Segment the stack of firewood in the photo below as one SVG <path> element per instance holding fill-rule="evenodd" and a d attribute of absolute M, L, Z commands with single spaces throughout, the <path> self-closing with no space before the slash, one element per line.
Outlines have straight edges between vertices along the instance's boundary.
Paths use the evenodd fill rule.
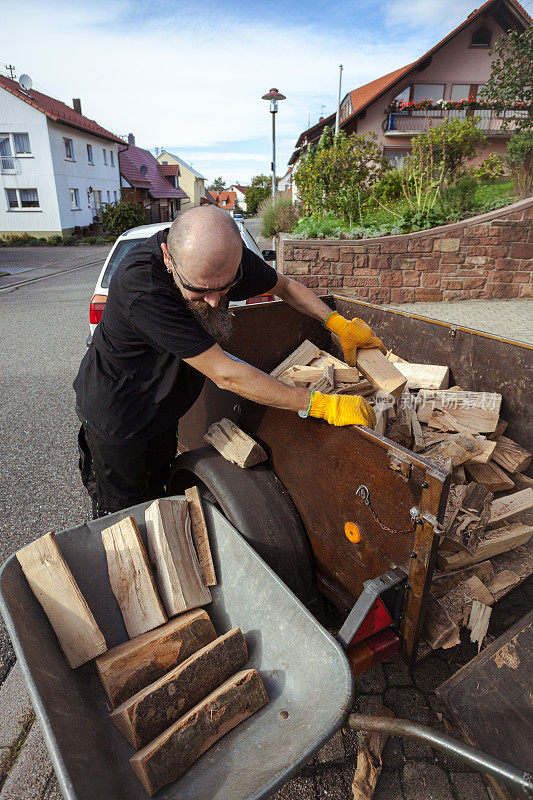
<path fill-rule="evenodd" d="M 74 668 L 96 657 L 96 668 L 113 708 L 110 719 L 138 752 L 129 761 L 145 790 L 151 795 L 181 776 L 216 740 L 269 702 L 261 677 L 256 669 L 244 669 L 248 656 L 244 633 L 237 627 L 218 637 L 207 612 L 199 607 L 211 603 L 210 586 L 217 585 L 204 515 L 197 487 L 187 490 L 185 499 L 157 499 L 145 512 L 148 553 L 132 516 L 126 518 L 102 531 L 110 584 L 130 639 L 108 651 L 106 642 L 52 534 L 47 534 L 18 552 L 17 557 L 33 591 L 48 616 L 70 666 Z"/>
<path fill-rule="evenodd" d="M 532 521 L 527 512 L 533 509 L 533 480 L 523 473 L 531 463 L 532 454 L 504 434 L 507 424 L 500 416 L 502 397 L 498 392 L 465 392 L 458 386 L 449 387 L 449 370 L 447 366 L 408 363 L 391 352 L 386 357 L 376 350 L 358 350 L 357 368 L 353 368 L 306 340 L 270 374 L 283 382 L 327 393 L 361 394 L 374 407 L 377 421 L 376 432 L 423 456 L 451 473 L 452 483 L 429 604 L 423 633 L 427 648 L 451 647 L 459 642 L 459 628 L 464 625 L 471 629 L 471 638 L 481 644 L 488 626 L 492 604 L 533 572 L 533 551 L 525 546 L 533 533 Z"/>

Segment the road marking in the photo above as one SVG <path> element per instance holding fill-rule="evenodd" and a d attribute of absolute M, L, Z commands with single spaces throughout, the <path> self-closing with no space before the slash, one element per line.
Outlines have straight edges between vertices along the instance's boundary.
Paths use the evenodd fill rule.
<path fill-rule="evenodd" d="M 89 266 L 92 266 L 98 264 L 103 264 L 106 258 L 87 263 L 76 267 L 67 269 L 47 275 L 31 278 L 24 281 L 1 288 L 0 289 L 0 293 L 8 292 L 31 282 L 35 282 L 50 278 L 70 272 L 79 270 Z"/>

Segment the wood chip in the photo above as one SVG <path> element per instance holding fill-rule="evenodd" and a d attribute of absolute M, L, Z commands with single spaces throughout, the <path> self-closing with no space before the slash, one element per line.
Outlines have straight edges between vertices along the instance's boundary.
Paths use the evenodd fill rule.
<path fill-rule="evenodd" d="M 486 635 L 488 628 L 492 611 L 491 607 L 475 599 L 472 604 L 467 626 L 470 630 L 470 641 L 478 644 L 478 654 L 483 641 Z"/>
<path fill-rule="evenodd" d="M 484 532 L 490 516 L 490 505 L 494 495 L 484 486 L 474 483 L 469 483 L 468 485 L 456 487 L 452 500 L 454 504 L 454 511 L 453 515 L 448 514 L 448 523 L 446 529 L 445 537 L 442 541 L 443 546 L 451 550 L 466 550 L 472 553 L 476 548 Z"/>
<path fill-rule="evenodd" d="M 382 733 L 366 733 L 358 744 L 357 751 L 357 759 L 355 773 L 352 785 L 353 800 L 372 800 L 382 768 L 382 752 L 387 740 L 388 736 Z M 381 705 L 376 709 L 375 716 L 382 717 L 394 717 L 394 713 L 389 709 Z"/>
<path fill-rule="evenodd" d="M 224 418 L 217 422 L 212 424 L 204 436 L 204 440 L 213 447 L 227 460 L 245 469 L 267 460 L 268 456 L 259 444 L 229 419 Z"/>
<path fill-rule="evenodd" d="M 473 600 L 477 600 L 487 605 L 492 605 L 495 600 L 488 589 L 476 575 L 474 575 L 460 583 L 444 596 L 439 601 L 441 605 L 448 613 L 450 617 L 456 624 L 460 626 L 465 624 L 471 609 Z"/>
<path fill-rule="evenodd" d="M 431 591 L 437 599 L 445 595 L 463 581 L 475 575 L 485 584 L 489 590 L 494 595 L 489 584 L 495 576 L 495 572 L 491 561 L 487 560 L 466 568 L 451 572 L 434 575 L 431 586 Z"/>
<path fill-rule="evenodd" d="M 130 638 L 135 637 L 161 625 L 168 620 L 159 597 L 146 552 L 133 517 L 127 517 L 102 531 L 102 540 L 105 548 L 109 578 L 111 587 L 121 611 L 126 629 Z"/>
<path fill-rule="evenodd" d="M 62 650 L 70 666 L 76 668 L 106 651 L 107 647 L 105 639 L 58 546 L 53 532 L 50 532 L 19 550 L 16 555 L 32 591 L 44 610 L 57 637 Z"/>

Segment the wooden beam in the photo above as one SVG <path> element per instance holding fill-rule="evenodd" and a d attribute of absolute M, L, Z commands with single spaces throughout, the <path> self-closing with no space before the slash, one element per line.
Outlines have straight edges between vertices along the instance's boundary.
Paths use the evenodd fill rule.
<path fill-rule="evenodd" d="M 169 617 L 211 602 L 211 593 L 203 582 L 200 566 L 192 540 L 187 500 L 172 498 L 162 498 L 154 501 L 145 511 L 145 518 L 149 556 L 154 569 L 158 589 L 166 611 Z"/>
<path fill-rule="evenodd" d="M 473 553 L 463 552 L 451 553 L 440 550 L 437 556 L 437 561 L 439 568 L 446 572 L 475 564 L 512 549 L 527 542 L 533 534 L 533 526 L 516 523 L 487 532 Z"/>
<path fill-rule="evenodd" d="M 142 749 L 130 759 L 131 766 L 145 789 L 151 796 L 164 786 L 176 780 L 210 747 L 231 729 L 255 713 L 269 701 L 261 678 L 257 670 L 250 669 L 242 671 L 231 678 L 149 744 Z"/>
<path fill-rule="evenodd" d="M 185 497 L 188 504 L 192 530 L 204 583 L 207 586 L 213 586 L 217 584 L 216 575 L 209 543 L 209 537 L 199 490 L 196 485 L 185 490 Z"/>
<path fill-rule="evenodd" d="M 157 592 L 156 585 L 149 564 L 146 552 L 133 517 L 128 517 L 103 530 L 101 535 L 106 554 L 109 578 L 111 587 L 121 611 L 126 629 L 130 638 L 137 636 L 161 625 L 168 620 Z"/>
<path fill-rule="evenodd" d="M 416 390 L 423 389 L 436 390 L 447 389 L 449 384 L 449 367 L 443 366 L 396 362 L 395 367 L 407 380 L 406 388 L 409 390 Z"/>
<path fill-rule="evenodd" d="M 514 489 L 514 482 L 495 464 L 490 462 L 486 464 L 473 464 L 469 462 L 464 462 L 465 469 L 470 479 L 483 485 L 492 492 L 504 491 Z"/>
<path fill-rule="evenodd" d="M 407 380 L 398 370 L 395 365 L 391 363 L 381 351 L 377 349 L 371 349 L 359 348 L 357 351 L 357 367 L 379 390 L 392 395 L 395 399 L 399 399 L 406 384 Z"/>
<path fill-rule="evenodd" d="M 413 449 L 415 453 L 424 451 L 427 447 L 422 429 L 414 407 L 410 405 L 411 429 L 414 440 Z"/>
<path fill-rule="evenodd" d="M 146 745 L 234 674 L 244 667 L 248 657 L 245 639 L 240 629 L 233 629 L 205 646 L 159 679 L 134 695 L 119 706 L 112 713 L 110 718 L 132 746 L 138 749 Z"/>
<path fill-rule="evenodd" d="M 270 373 L 272 377 L 279 378 L 286 370 L 295 365 L 307 365 L 320 354 L 320 350 L 321 349 L 308 340 L 306 340 Z"/>
<path fill-rule="evenodd" d="M 107 650 L 106 641 L 57 544 L 53 532 L 49 532 L 17 551 L 16 555 L 32 591 L 44 610 L 56 634 L 61 648 L 71 668 L 75 668 L 103 653 Z"/>
<path fill-rule="evenodd" d="M 324 377 L 324 369 L 329 370 L 333 370 L 333 376 L 335 383 L 347 383 L 356 384 L 360 382 L 359 377 L 359 372 L 356 368 L 348 367 L 336 367 L 332 364 L 326 364 L 325 367 L 303 366 L 296 365 L 285 372 L 283 377 L 288 378 L 294 385 L 305 385 L 309 383 L 314 382 Z"/>
<path fill-rule="evenodd" d="M 263 449 L 256 441 L 241 430 L 237 425 L 227 418 L 223 418 L 218 422 L 212 424 L 204 436 L 204 440 L 213 447 L 227 460 L 243 468 L 247 468 L 267 460 L 268 456 Z"/>
<path fill-rule="evenodd" d="M 202 610 L 194 610 L 175 618 L 159 628 L 117 646 L 97 658 L 95 664 L 105 690 L 114 708 L 176 666 L 187 659 L 194 653 L 216 638 L 215 630 L 206 612 Z"/>
<path fill-rule="evenodd" d="M 352 784 L 353 800 L 372 800 L 382 768 L 382 753 L 389 735 L 382 733 L 366 733 L 357 746 L 357 759 L 354 777 Z M 394 713 L 384 706 L 380 705 L 375 712 L 375 716 L 384 717 L 394 717 Z"/>
<path fill-rule="evenodd" d="M 503 521 L 533 508 L 533 488 L 527 488 L 522 490 L 498 499 L 492 501 L 490 508 L 490 514 L 488 523 L 488 527 L 494 527 Z"/>
<path fill-rule="evenodd" d="M 431 417 L 438 418 L 440 414 L 433 414 L 437 411 L 445 415 L 448 421 L 450 416 L 455 422 L 455 430 L 482 433 L 490 433 L 495 431 L 498 426 L 502 395 L 497 393 L 457 391 L 451 389 L 442 391 L 420 390 L 417 399 L 419 404 L 418 413 L 419 421 L 429 423 Z"/>
<path fill-rule="evenodd" d="M 524 471 L 530 464 L 533 458 L 533 454 L 523 448 L 512 440 L 504 436 L 500 436 L 496 443 L 492 457 L 494 461 L 510 473 L 515 473 Z"/>

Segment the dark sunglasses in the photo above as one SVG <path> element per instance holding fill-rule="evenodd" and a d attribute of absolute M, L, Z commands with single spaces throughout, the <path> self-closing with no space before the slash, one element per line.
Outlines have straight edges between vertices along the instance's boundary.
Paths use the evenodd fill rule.
<path fill-rule="evenodd" d="M 172 256 L 167 248 L 168 255 L 174 272 L 181 286 L 188 291 L 201 294 L 208 294 L 214 292 L 221 292 L 226 291 L 236 285 L 243 275 L 242 263 L 240 263 L 235 277 L 231 282 L 223 286 L 215 288 L 201 288 L 192 286 L 188 284 L 182 279 L 177 270 Z"/>

